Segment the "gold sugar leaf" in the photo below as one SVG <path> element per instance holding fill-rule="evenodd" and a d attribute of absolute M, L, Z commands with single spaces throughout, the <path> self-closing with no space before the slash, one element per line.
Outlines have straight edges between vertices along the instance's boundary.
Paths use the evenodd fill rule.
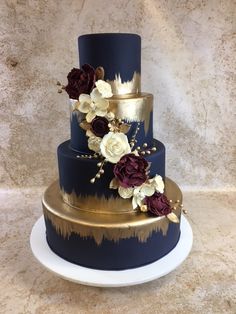
<path fill-rule="evenodd" d="M 80 127 L 85 130 L 86 130 L 86 131 L 90 129 L 90 123 L 89 123 L 85 120 L 84 120 L 80 123 Z"/>
<path fill-rule="evenodd" d="M 109 188 L 112 189 L 118 189 L 119 186 L 118 181 L 116 178 L 113 178 L 110 183 Z"/>
<path fill-rule="evenodd" d="M 170 221 L 175 223 L 179 223 L 179 219 L 176 215 L 176 214 L 172 212 L 168 214 L 167 217 Z"/>
<path fill-rule="evenodd" d="M 100 66 L 101 67 L 97 67 L 95 71 L 96 79 L 99 80 L 104 80 L 104 74 L 105 76 L 104 68 Z"/>
<path fill-rule="evenodd" d="M 120 125 L 120 132 L 124 133 L 125 135 L 130 129 L 131 125 L 124 123 Z"/>

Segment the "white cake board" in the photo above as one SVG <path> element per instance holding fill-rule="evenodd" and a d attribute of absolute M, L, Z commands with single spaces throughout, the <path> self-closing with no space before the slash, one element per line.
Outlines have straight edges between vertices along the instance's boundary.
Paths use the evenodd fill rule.
<path fill-rule="evenodd" d="M 116 287 L 136 285 L 157 279 L 169 273 L 179 266 L 187 257 L 191 250 L 193 239 L 192 229 L 186 218 L 182 215 L 181 222 L 181 235 L 178 243 L 172 251 L 162 258 L 157 261 L 147 265 L 133 269 L 113 271 L 97 270 L 76 265 L 63 259 L 54 253 L 49 247 L 46 240 L 45 225 L 43 216 L 41 216 L 33 226 L 30 238 L 30 242 L 32 251 L 37 260 L 46 268 L 55 274 L 67 280 L 75 282 L 84 285 L 104 287 Z"/>

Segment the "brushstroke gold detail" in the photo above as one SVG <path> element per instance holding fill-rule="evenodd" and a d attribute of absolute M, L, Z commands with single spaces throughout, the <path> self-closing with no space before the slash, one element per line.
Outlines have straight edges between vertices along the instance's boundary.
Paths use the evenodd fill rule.
<path fill-rule="evenodd" d="M 126 120 L 128 123 L 133 122 L 144 122 L 144 124 L 145 134 L 146 134 L 149 128 L 150 120 L 150 116 L 153 110 L 153 97 L 151 94 L 144 93 L 136 95 L 136 97 L 130 97 L 120 98 L 112 97 L 109 101 L 109 107 L 110 109 L 115 115 L 118 119 Z"/>
<path fill-rule="evenodd" d="M 73 190 L 73 192 L 69 194 L 62 190 L 61 191 L 62 199 L 63 199 L 65 203 L 78 209 L 78 210 L 82 210 L 87 211 L 94 213 L 107 214 L 105 213 L 112 214 L 122 214 L 126 212 L 135 212 L 135 211 L 132 207 L 130 200 L 124 199 L 119 197 L 115 198 L 113 197 L 107 198 L 103 196 L 102 197 L 92 196 L 78 196 Z"/>
<path fill-rule="evenodd" d="M 142 94 L 130 95 L 131 96 L 126 95 L 122 97 L 117 97 L 113 96 L 112 98 L 108 99 L 109 103 L 109 110 L 113 112 L 116 118 L 124 120 L 128 123 L 133 122 L 144 122 L 145 135 L 149 129 L 150 121 L 150 116 L 153 110 L 153 95 L 146 93 L 140 93 Z M 79 124 L 83 121 L 86 115 L 75 109 L 75 104 L 71 99 L 71 118 L 72 114 L 76 114 Z"/>
<path fill-rule="evenodd" d="M 137 237 L 140 242 L 145 242 L 150 237 L 153 232 L 161 231 L 166 236 L 170 222 L 171 223 L 167 217 L 150 217 L 148 213 L 136 212 L 131 212 L 115 215 L 114 214 L 94 213 L 84 210 L 79 210 L 66 204 L 62 199 L 58 182 L 56 180 L 46 191 L 42 201 L 45 218 L 50 220 L 58 233 L 59 234 L 66 238 L 70 236 L 72 232 L 78 234 L 82 237 L 93 237 L 98 245 L 105 239 L 111 240 L 117 242 L 121 239 L 127 239 L 133 237 Z M 165 179 L 165 193 L 169 199 L 176 200 L 180 200 L 180 204 L 176 206 L 175 214 L 180 220 L 181 213 L 182 193 L 176 184 L 169 179 Z"/>
<path fill-rule="evenodd" d="M 133 77 L 131 81 L 122 82 L 122 80 L 120 74 L 116 75 L 115 76 L 115 80 L 107 80 L 107 81 L 111 86 L 113 94 L 116 95 L 132 94 L 139 93 L 141 89 L 141 76 L 139 73 L 135 72 L 134 73 Z"/>

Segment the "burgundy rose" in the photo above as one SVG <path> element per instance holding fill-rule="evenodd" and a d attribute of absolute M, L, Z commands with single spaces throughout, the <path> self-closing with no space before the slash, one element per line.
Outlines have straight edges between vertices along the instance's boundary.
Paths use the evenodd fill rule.
<path fill-rule="evenodd" d="M 152 196 L 148 197 L 145 197 L 144 202 L 147 206 L 148 211 L 157 216 L 159 216 L 168 215 L 172 210 L 169 202 L 167 198 L 164 194 L 157 192 L 155 192 Z"/>
<path fill-rule="evenodd" d="M 92 132 L 97 136 L 100 137 L 102 137 L 109 132 L 109 128 L 108 126 L 109 122 L 106 118 L 97 116 L 97 117 L 94 118 L 91 123 Z"/>
<path fill-rule="evenodd" d="M 125 188 L 139 186 L 146 181 L 147 177 L 146 170 L 147 172 L 148 163 L 143 157 L 135 155 L 131 153 L 124 156 L 120 159 L 120 160 L 115 166 L 113 171 L 115 176 L 119 182 L 120 186 L 124 187 Z"/>
<path fill-rule="evenodd" d="M 68 94 L 70 98 L 74 99 L 78 99 L 80 95 L 81 94 L 85 93 L 86 94 L 90 94 L 95 85 L 95 83 L 96 77 L 94 68 L 87 64 L 83 64 L 82 69 L 73 68 L 69 73 L 67 77 L 68 81 L 68 85 L 64 88 Z"/>

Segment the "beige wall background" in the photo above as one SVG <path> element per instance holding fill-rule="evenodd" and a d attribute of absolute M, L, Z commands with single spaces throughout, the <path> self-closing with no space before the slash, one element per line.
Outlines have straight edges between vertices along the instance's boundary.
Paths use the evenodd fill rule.
<path fill-rule="evenodd" d="M 142 90 L 153 93 L 155 98 L 155 108 L 154 123 L 155 137 L 166 143 L 167 153 L 167 175 L 177 182 L 185 189 L 212 189 L 229 190 L 234 188 L 236 183 L 235 142 L 236 123 L 234 114 L 235 110 L 235 37 L 236 5 L 234 1 L 222 1 L 214 0 L 204 1 L 118 0 L 85 0 L 52 1 L 0 0 L 0 103 L 1 107 L 0 116 L 0 187 L 4 188 L 48 185 L 57 175 L 56 147 L 59 143 L 69 138 L 69 113 L 67 95 L 57 93 L 56 80 L 66 83 L 66 75 L 72 67 L 78 65 L 77 36 L 85 33 L 104 32 L 134 32 L 142 35 Z"/>

